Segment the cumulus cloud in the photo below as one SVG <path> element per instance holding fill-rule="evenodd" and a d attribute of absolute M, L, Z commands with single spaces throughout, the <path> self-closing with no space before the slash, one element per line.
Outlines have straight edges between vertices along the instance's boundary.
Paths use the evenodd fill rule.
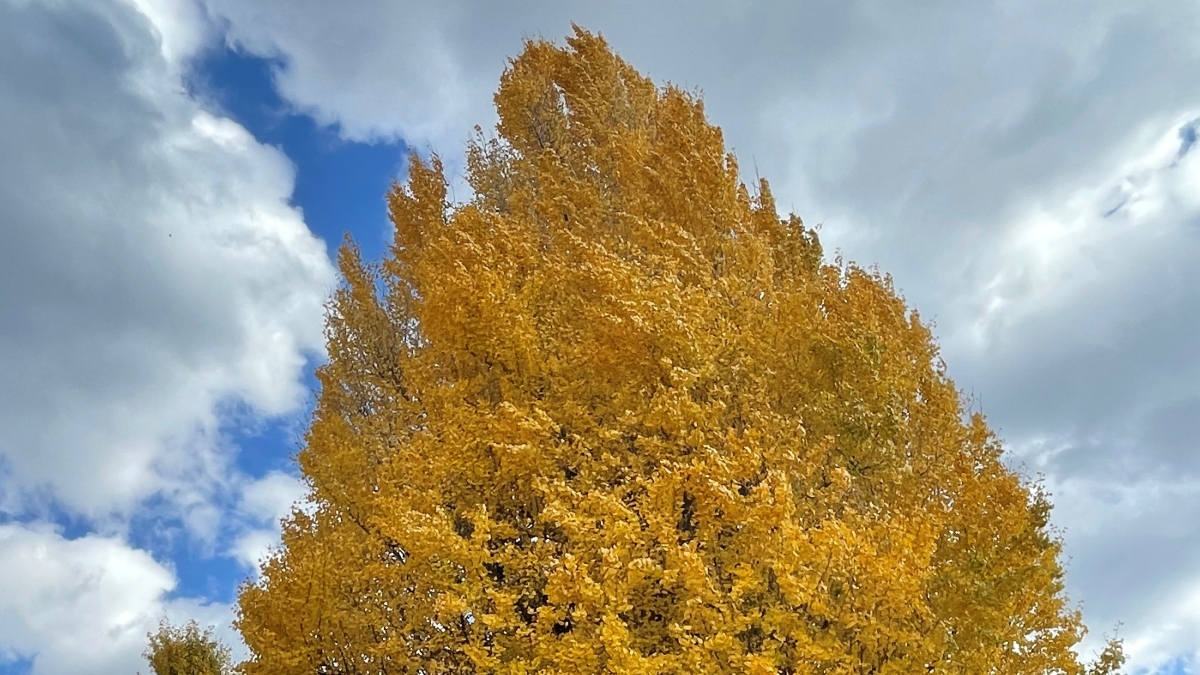
<path fill-rule="evenodd" d="M 299 212 L 289 204 L 294 170 L 279 150 L 261 145 L 237 124 L 204 111 L 182 89 L 177 60 L 204 35 L 188 2 L 0 2 L 0 198 L 0 395 L 0 451 L 6 461 L 5 503 L 14 510 L 48 498 L 95 519 L 127 512 L 155 493 L 190 509 L 204 507 L 207 495 L 227 479 L 227 456 L 219 441 L 220 407 L 237 401 L 266 416 L 293 411 L 305 394 L 299 379 L 307 357 L 321 348 L 322 304 L 335 279 L 324 244 L 308 231 Z M 146 16 L 137 7 L 158 9 Z"/>
<path fill-rule="evenodd" d="M 772 179 L 780 204 L 823 226 L 823 239 L 853 259 L 882 264 L 924 316 L 934 318 L 958 384 L 982 397 L 982 407 L 1013 448 L 1014 458 L 1048 474 L 1073 560 L 1067 581 L 1098 633 L 1123 620 L 1136 667 L 1153 666 L 1200 647 L 1200 618 L 1183 606 L 1200 575 L 1187 541 L 1200 507 L 1189 491 L 1197 466 L 1198 359 L 1191 345 L 1200 326 L 1197 280 L 1195 120 L 1200 114 L 1200 11 L 1194 3 L 990 2 L 937 3 L 921 11 L 880 0 L 832 3 L 740 2 L 531 2 L 519 4 L 365 2 L 354 12 L 316 2 L 204 0 L 209 10 L 229 21 L 229 38 L 247 49 L 281 59 L 276 81 L 290 101 L 356 138 L 392 135 L 455 157 L 474 123 L 490 124 L 490 94 L 506 58 L 519 51 L 521 37 L 561 38 L 572 20 L 603 33 L 626 58 L 654 78 L 703 89 L 711 118 L 723 127 L 748 176 L 756 171 Z"/>
<path fill-rule="evenodd" d="M 0 649 L 0 659 L 33 658 L 32 675 L 80 675 L 134 672 L 145 665 L 140 656 L 146 644 L 146 635 L 162 616 L 178 623 L 194 618 L 204 625 L 228 626 L 233 615 L 229 606 L 167 599 L 175 584 L 174 574 L 143 551 L 132 549 L 118 539 L 93 535 L 69 541 L 49 527 L 0 524 L 0 635 L 4 636 Z M 227 627 L 221 637 L 229 638 Z"/>
<path fill-rule="evenodd" d="M 247 526 L 231 547 L 231 554 L 249 569 L 257 572 L 259 563 L 265 558 L 271 548 L 279 543 L 281 519 L 290 514 L 295 506 L 304 507 L 308 489 L 303 481 L 294 476 L 279 472 L 272 472 L 261 478 L 250 483 L 243 488 L 237 511 Z"/>
<path fill-rule="evenodd" d="M 166 64 L 177 76 L 188 64 L 189 59 L 214 37 L 214 28 L 207 19 L 201 5 L 191 0 L 123 0 L 128 4 L 132 5 L 148 20 L 153 34 L 157 37 L 161 52 Z"/>
<path fill-rule="evenodd" d="M 295 169 L 279 150 L 261 145 L 238 124 L 207 111 L 187 94 L 181 79 L 193 55 L 212 35 L 202 7 L 190 0 L 0 0 L 0 318 L 0 524 L 0 570 L 0 661 L 31 658 L 35 675 L 136 672 L 148 632 L 160 617 L 215 625 L 227 644 L 241 645 L 230 628 L 231 607 L 173 596 L 177 581 L 171 565 L 129 545 L 122 535 L 150 497 L 169 523 L 181 518 L 192 540 L 210 547 L 240 521 L 219 504 L 247 486 L 256 527 L 269 529 L 260 511 L 275 507 L 269 496 L 280 480 L 269 475 L 261 485 L 237 473 L 221 429 L 230 408 L 258 418 L 293 413 L 304 399 L 303 369 L 321 350 L 322 305 L 336 280 L 324 243 L 311 234 L 290 201 Z M 63 511 L 93 526 L 93 534 L 70 539 L 40 517 Z"/>

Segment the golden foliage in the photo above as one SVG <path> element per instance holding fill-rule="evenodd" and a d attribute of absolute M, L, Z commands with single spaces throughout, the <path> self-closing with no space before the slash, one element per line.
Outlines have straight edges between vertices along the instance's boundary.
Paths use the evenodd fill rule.
<path fill-rule="evenodd" d="M 880 274 L 851 265 L 824 264 L 816 235 L 794 216 L 780 220 L 766 181 L 749 191 L 700 101 L 675 87 L 658 88 L 612 53 L 602 38 L 577 29 L 565 47 L 531 41 L 503 75 L 496 98 L 499 138 L 476 137 L 466 157 L 472 200 L 451 206 L 440 160 L 411 159 L 407 181 L 389 195 L 395 242 L 382 264 L 367 264 L 349 242 L 339 256 L 345 283 L 331 302 L 319 404 L 299 459 L 316 510 L 293 513 L 260 581 L 242 588 L 238 624 L 251 651 L 245 675 L 320 673 L 668 674 L 947 673 L 1084 674 L 1073 650 L 1085 630 L 1063 593 L 1059 542 L 1049 533 L 1047 498 L 1003 466 L 1000 446 L 978 414 L 968 419 L 926 327 Z M 1117 644 L 1090 673 L 1112 673 L 1122 661 Z"/>
<path fill-rule="evenodd" d="M 148 645 L 143 654 L 155 675 L 228 675 L 233 672 L 231 651 L 214 637 L 211 628 L 202 631 L 194 620 L 183 626 L 172 626 L 163 618 L 156 633 L 148 634 Z"/>

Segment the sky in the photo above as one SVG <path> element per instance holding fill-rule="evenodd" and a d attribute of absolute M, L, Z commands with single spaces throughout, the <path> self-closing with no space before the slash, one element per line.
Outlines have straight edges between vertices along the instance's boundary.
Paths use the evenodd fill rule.
<path fill-rule="evenodd" d="M 770 178 L 779 205 L 819 228 L 826 250 L 886 271 L 934 329 L 952 378 L 1001 435 L 1013 466 L 1045 478 L 1068 560 L 1067 586 L 1092 630 L 1085 654 L 1119 626 L 1135 673 L 1192 673 L 1200 665 L 1200 261 L 1200 5 L 1188 1 L 1112 2 L 805 0 L 418 2 L 383 0 L 0 0 L 0 675 L 133 674 L 149 631 L 161 617 L 210 625 L 240 651 L 230 623 L 236 591 L 278 535 L 278 521 L 304 493 L 293 464 L 321 362 L 323 303 L 338 281 L 332 258 L 347 231 L 375 259 L 389 240 L 383 197 L 411 151 L 439 153 L 456 173 L 472 127 L 495 124 L 490 102 L 500 74 L 526 38 L 562 39 L 575 23 L 604 35 L 619 53 L 653 79 L 699 90 L 746 173 Z"/>

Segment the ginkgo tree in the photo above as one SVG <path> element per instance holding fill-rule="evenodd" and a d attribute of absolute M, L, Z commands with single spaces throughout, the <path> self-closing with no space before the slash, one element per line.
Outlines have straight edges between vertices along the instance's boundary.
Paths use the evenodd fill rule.
<path fill-rule="evenodd" d="M 160 621 L 157 631 L 147 635 L 148 643 L 143 655 L 154 675 L 230 675 L 234 672 L 231 650 L 216 638 L 211 627 L 202 631 L 197 622 L 193 620 L 182 626 L 172 625 L 165 618 Z"/>
<path fill-rule="evenodd" d="M 1002 464 L 1000 444 L 980 416 L 967 414 L 927 326 L 879 272 L 825 259 L 816 235 L 795 216 L 780 218 L 766 181 L 748 187 L 698 97 L 672 86 L 658 87 L 613 53 L 602 37 L 577 29 L 564 45 L 531 40 L 503 74 L 495 101 L 499 121 L 494 136 L 477 129 L 464 163 L 471 199 L 451 204 L 440 159 L 412 157 L 406 181 L 388 196 L 395 240 L 382 262 L 364 261 L 350 241 L 339 252 L 344 283 L 330 301 L 319 401 L 298 460 L 311 489 L 309 506 L 285 520 L 281 546 L 240 593 L 237 623 L 250 652 L 243 674 L 704 674 L 911 673 L 1098 674 L 1116 672 L 1123 658 L 1114 641 L 1089 666 L 1075 653 L 1085 629 L 1064 593 L 1060 543 L 1050 528 L 1047 495 Z"/>

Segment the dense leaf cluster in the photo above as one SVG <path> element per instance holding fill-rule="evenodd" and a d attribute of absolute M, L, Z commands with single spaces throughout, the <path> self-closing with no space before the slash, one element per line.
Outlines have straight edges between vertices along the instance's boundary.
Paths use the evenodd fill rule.
<path fill-rule="evenodd" d="M 565 47 L 531 41 L 505 72 L 496 97 L 498 138 L 475 137 L 467 157 L 472 199 L 452 206 L 439 159 L 412 160 L 407 181 L 389 196 L 395 243 L 381 264 L 365 263 L 349 243 L 339 254 L 345 283 L 331 302 L 319 404 L 298 460 L 311 486 L 312 510 L 295 512 L 285 525 L 282 547 L 241 595 L 238 625 L 251 652 L 244 674 L 631 673 L 795 675 L 814 673 L 1084 673 L 1074 651 L 1084 629 L 1063 593 L 1060 544 L 1049 532 L 1047 499 L 1000 463 L 1000 447 L 980 416 L 967 417 L 927 327 L 878 272 L 824 261 L 816 235 L 794 216 L 780 219 L 766 181 L 749 189 L 698 99 L 674 87 L 658 88 L 615 55 L 600 37 L 578 30 Z M 1121 662 L 1115 645 L 1092 672 L 1111 673 Z"/>

